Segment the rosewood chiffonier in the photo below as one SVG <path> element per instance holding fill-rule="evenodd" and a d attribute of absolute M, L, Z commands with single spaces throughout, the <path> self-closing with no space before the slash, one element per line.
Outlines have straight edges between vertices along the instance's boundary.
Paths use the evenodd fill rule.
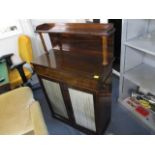
<path fill-rule="evenodd" d="M 112 94 L 111 86 L 112 66 L 114 58 L 113 57 L 113 44 L 114 28 L 112 24 L 92 24 L 72 23 L 62 24 L 48 23 L 40 25 L 36 28 L 36 32 L 39 34 L 42 41 L 45 52 L 44 54 L 36 58 L 32 63 L 37 74 L 40 80 L 40 82 L 44 91 L 52 113 L 54 117 L 86 133 L 91 134 L 102 134 L 105 130 L 110 120 L 111 112 L 111 92 Z M 52 49 L 48 51 L 46 45 L 43 35 L 45 32 L 49 37 L 52 45 Z"/>

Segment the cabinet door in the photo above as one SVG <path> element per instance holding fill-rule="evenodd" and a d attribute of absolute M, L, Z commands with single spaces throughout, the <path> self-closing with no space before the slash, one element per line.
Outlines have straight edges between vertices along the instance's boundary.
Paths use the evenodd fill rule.
<path fill-rule="evenodd" d="M 93 130 L 91 131 L 96 131 L 95 120 L 94 110 L 94 106 L 93 95 L 88 93 L 84 92 L 69 88 L 69 92 L 72 106 L 75 119 L 76 123 L 77 124 L 88 129 Z"/>
<path fill-rule="evenodd" d="M 60 86 L 58 83 L 43 79 L 42 79 L 45 90 L 48 97 L 51 103 L 53 111 L 54 111 L 54 113 L 64 117 L 68 119 L 68 115 L 67 112 L 63 98 L 61 91 Z"/>

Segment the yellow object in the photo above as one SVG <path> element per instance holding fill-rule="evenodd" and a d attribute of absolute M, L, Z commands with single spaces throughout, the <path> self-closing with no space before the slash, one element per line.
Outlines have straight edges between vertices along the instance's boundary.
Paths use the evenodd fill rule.
<path fill-rule="evenodd" d="M 32 60 L 33 59 L 32 46 L 30 38 L 26 35 L 21 35 L 20 37 L 19 35 L 18 43 L 18 47 L 19 55 L 22 60 L 23 61 L 27 61 L 25 62 L 31 65 L 30 63 Z M 22 78 L 21 77 L 17 69 L 12 69 L 14 70 L 10 70 L 9 73 L 10 84 L 12 89 L 17 87 L 21 85 L 22 84 L 23 84 Z M 27 70 L 24 66 L 24 72 L 27 79 L 30 79 L 32 75 L 31 71 L 28 68 Z"/>
<path fill-rule="evenodd" d="M 24 61 L 26 61 L 29 65 L 32 60 L 33 58 L 32 48 L 31 39 L 26 35 L 21 35 L 18 40 L 18 49 L 20 58 Z"/>
<path fill-rule="evenodd" d="M 0 135 L 16 135 L 31 134 L 42 135 L 46 135 L 48 134 L 47 130 L 43 117 L 40 106 L 38 102 L 34 100 L 31 89 L 27 87 L 22 87 L 17 89 L 16 89 L 6 93 L 0 95 Z"/>
<path fill-rule="evenodd" d="M 93 78 L 95 79 L 99 79 L 99 76 L 98 75 L 94 75 Z"/>
<path fill-rule="evenodd" d="M 10 70 L 9 73 L 10 85 L 11 89 L 17 88 L 15 87 L 22 85 L 20 84 L 24 84 L 23 83 L 22 79 L 17 69 L 12 69 L 14 70 Z M 26 79 L 30 79 L 32 75 L 30 71 L 26 68 L 24 68 L 24 72 L 26 77 L 28 78 Z"/>
<path fill-rule="evenodd" d="M 150 103 L 144 100 L 139 100 L 139 102 L 144 108 L 149 109 L 151 108 L 150 104 L 148 104 Z"/>

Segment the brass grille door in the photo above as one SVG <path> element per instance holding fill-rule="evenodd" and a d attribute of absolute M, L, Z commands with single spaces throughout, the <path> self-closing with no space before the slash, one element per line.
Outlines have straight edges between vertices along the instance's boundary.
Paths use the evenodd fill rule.
<path fill-rule="evenodd" d="M 45 90 L 48 97 L 51 103 L 53 111 L 54 111 L 54 113 L 59 115 L 63 117 L 68 119 L 68 115 L 67 112 L 63 98 L 61 91 L 60 86 L 58 83 L 43 79 L 42 79 Z"/>
<path fill-rule="evenodd" d="M 73 109 L 73 111 L 76 123 L 77 124 L 88 129 L 93 130 L 91 131 L 96 131 L 95 121 L 94 108 L 93 94 L 91 94 L 77 90 L 69 88 L 69 92 L 70 96 Z"/>

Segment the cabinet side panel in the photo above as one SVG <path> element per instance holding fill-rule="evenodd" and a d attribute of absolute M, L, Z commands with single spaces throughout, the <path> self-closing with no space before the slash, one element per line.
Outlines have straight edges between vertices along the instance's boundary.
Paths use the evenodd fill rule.
<path fill-rule="evenodd" d="M 52 105 L 52 106 L 54 113 L 55 113 L 68 119 L 68 116 L 66 108 L 64 102 L 60 87 L 58 83 L 50 81 L 43 79 L 42 78 L 43 84 L 49 99 Z"/>
<path fill-rule="evenodd" d="M 91 131 L 96 131 L 95 120 L 94 110 L 94 106 L 93 95 L 91 94 L 76 90 L 69 88 L 69 92 L 70 96 L 73 109 L 75 120 L 77 124 L 88 129 L 93 130 Z"/>

